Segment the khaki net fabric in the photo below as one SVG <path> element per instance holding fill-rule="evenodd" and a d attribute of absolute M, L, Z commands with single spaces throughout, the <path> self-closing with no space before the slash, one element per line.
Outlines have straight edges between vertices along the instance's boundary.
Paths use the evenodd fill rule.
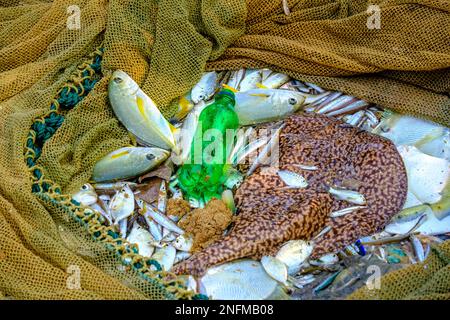
<path fill-rule="evenodd" d="M 381 279 L 380 288 L 370 290 L 365 286 L 350 295 L 347 299 L 415 299 L 450 299 L 450 242 L 449 240 L 438 246 L 433 247 L 427 259 L 422 263 L 417 265 L 413 265 L 403 269 L 397 270 L 387 274 Z"/>
<path fill-rule="evenodd" d="M 108 299 L 165 299 L 189 297 L 187 293 L 153 277 L 146 277 L 125 263 L 130 259 L 139 266 L 139 257 L 116 244 L 114 252 L 98 235 L 109 231 L 98 227 L 98 219 L 80 211 L 63 195 L 72 193 L 88 180 L 95 161 L 107 153 L 130 142 L 126 130 L 118 123 L 108 104 L 107 85 L 111 72 L 119 68 L 130 74 L 162 109 L 166 116 L 172 116 L 171 101 L 191 88 L 205 69 L 237 69 L 243 67 L 270 67 L 332 90 L 340 90 L 392 109 L 416 115 L 449 125 L 450 1 L 372 1 L 381 7 L 381 29 L 369 30 L 366 26 L 368 2 L 320 0 L 288 1 L 291 15 L 284 15 L 281 1 L 197 0 L 88 0 L 28 1 L 0 0 L 0 221 L 0 296 L 17 298 Z M 94 87 L 74 108 L 49 111 L 63 86 L 78 86 L 83 80 L 82 70 L 89 70 L 93 52 L 101 46 L 104 50 L 101 66 L 102 75 Z M 26 146 L 42 138 L 30 133 L 31 127 L 45 130 L 43 147 L 38 156 Z M 75 5 L 79 8 L 80 30 L 67 28 L 67 18 L 78 12 L 67 8 Z M 81 281 L 79 288 L 69 286 L 74 270 L 78 270 Z M 45 115 L 58 122 L 58 131 L 47 125 Z M 55 187 L 39 189 L 46 183 Z M 34 190 L 37 178 L 41 186 Z"/>

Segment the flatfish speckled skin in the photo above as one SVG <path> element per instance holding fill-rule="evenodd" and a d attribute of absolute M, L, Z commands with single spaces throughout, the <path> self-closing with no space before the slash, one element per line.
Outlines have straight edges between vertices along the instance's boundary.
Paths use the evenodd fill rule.
<path fill-rule="evenodd" d="M 284 242 L 294 239 L 310 240 L 327 226 L 331 226 L 331 230 L 317 239 L 312 256 L 317 258 L 325 254 L 338 251 L 362 237 L 380 231 L 386 224 L 403 206 L 406 199 L 407 187 L 407 175 L 401 158 L 393 144 L 388 140 L 361 130 L 339 120 L 315 114 L 296 114 L 285 120 L 285 125 L 280 134 L 280 156 L 279 167 L 264 167 L 258 169 L 242 183 L 235 196 L 238 209 L 238 216 L 230 232 L 223 238 L 202 251 L 193 255 L 188 259 L 175 266 L 174 271 L 181 274 L 201 275 L 211 266 L 244 257 L 259 258 L 263 255 L 275 253 Z M 330 185 L 358 191 L 367 199 L 366 207 L 337 218 L 329 218 L 330 212 L 354 205 L 345 201 L 335 199 L 327 192 Z M 303 189 L 289 189 L 279 177 L 276 170 L 288 170 L 298 173 L 307 179 L 309 185 Z M 298 165 L 317 166 L 317 171 L 301 169 Z"/>

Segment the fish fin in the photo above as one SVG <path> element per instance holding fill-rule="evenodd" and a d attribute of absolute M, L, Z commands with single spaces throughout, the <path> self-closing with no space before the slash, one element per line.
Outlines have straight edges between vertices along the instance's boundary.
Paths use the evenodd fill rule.
<path fill-rule="evenodd" d="M 258 97 L 262 97 L 266 98 L 271 96 L 268 94 L 259 93 L 255 93 L 254 94 L 250 94 L 248 95 Z"/>
<path fill-rule="evenodd" d="M 235 93 L 239 91 L 238 90 L 224 83 L 224 84 L 221 85 L 226 89 L 230 90 Z"/>
<path fill-rule="evenodd" d="M 131 142 L 131 146 L 136 147 L 137 145 L 137 141 L 136 136 L 132 134 L 129 132 L 128 132 Z"/>
<path fill-rule="evenodd" d="M 111 156 L 112 159 L 118 158 L 123 156 L 129 154 L 129 151 L 127 150 L 120 152 Z"/>
<path fill-rule="evenodd" d="M 168 121 L 168 125 L 170 129 L 170 130 L 172 133 L 173 134 L 177 133 L 180 129 L 175 127 L 174 125 L 169 122 Z"/>
<path fill-rule="evenodd" d="M 419 149 L 426 144 L 442 136 L 444 132 L 441 128 L 435 128 L 429 133 L 423 137 L 413 145 Z"/>
<path fill-rule="evenodd" d="M 136 99 L 136 101 L 139 112 L 143 118 L 145 118 L 148 122 L 148 120 L 147 116 L 145 112 L 144 101 L 141 97 L 137 96 Z"/>
<path fill-rule="evenodd" d="M 261 83 L 256 83 L 256 86 L 261 89 L 269 89 L 269 88 Z"/>

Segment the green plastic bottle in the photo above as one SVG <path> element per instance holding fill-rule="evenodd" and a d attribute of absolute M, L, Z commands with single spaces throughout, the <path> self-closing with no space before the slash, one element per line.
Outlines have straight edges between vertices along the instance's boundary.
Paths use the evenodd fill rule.
<path fill-rule="evenodd" d="M 234 93 L 231 90 L 223 89 L 215 95 L 215 101 L 201 112 L 199 116 L 199 123 L 191 145 L 190 158 L 190 163 L 186 163 L 178 170 L 178 178 L 181 188 L 187 197 L 207 202 L 213 198 L 221 198 L 221 194 L 224 189 L 223 185 L 227 178 L 226 172 L 231 165 L 226 163 L 227 157 L 234 139 L 235 134 L 239 124 L 239 119 L 234 109 L 235 101 Z"/>

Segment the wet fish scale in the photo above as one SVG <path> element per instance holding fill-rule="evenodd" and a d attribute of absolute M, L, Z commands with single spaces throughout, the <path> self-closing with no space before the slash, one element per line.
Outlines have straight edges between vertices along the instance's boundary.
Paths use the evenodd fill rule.
<path fill-rule="evenodd" d="M 389 140 L 371 134 L 346 124 L 342 121 L 315 114 L 297 114 L 286 119 L 280 137 L 280 169 L 290 170 L 305 176 L 309 185 L 304 189 L 282 189 L 284 183 L 273 169 L 260 168 L 243 182 L 235 196 L 239 214 L 235 224 L 227 236 L 186 260 L 175 267 L 175 272 L 181 273 L 202 274 L 210 266 L 243 257 L 259 257 L 275 252 L 286 240 L 299 239 L 310 240 L 326 226 L 331 226 L 331 230 L 323 235 L 317 242 L 311 257 L 317 258 L 325 254 L 338 251 L 362 237 L 374 233 L 383 227 L 395 213 L 401 209 L 406 199 L 407 185 L 407 176 L 402 160 L 395 147 Z M 336 181 L 357 181 L 358 185 L 350 189 L 365 195 L 367 207 L 333 219 L 329 219 L 329 213 L 348 207 L 349 203 L 332 197 L 326 191 L 326 186 Z M 319 167 L 314 171 L 302 170 L 294 165 L 305 163 Z"/>

